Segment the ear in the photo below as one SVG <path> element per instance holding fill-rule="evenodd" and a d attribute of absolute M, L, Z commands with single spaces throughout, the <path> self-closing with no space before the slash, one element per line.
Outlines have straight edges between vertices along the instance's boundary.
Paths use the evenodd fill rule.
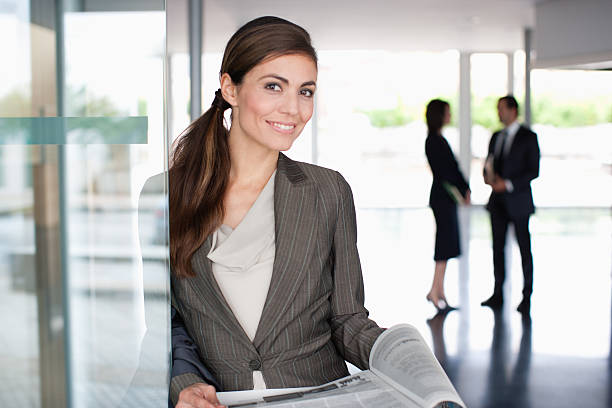
<path fill-rule="evenodd" d="M 220 88 L 224 99 L 233 107 L 237 106 L 237 97 L 238 87 L 232 80 L 228 73 L 223 73 L 220 78 Z"/>

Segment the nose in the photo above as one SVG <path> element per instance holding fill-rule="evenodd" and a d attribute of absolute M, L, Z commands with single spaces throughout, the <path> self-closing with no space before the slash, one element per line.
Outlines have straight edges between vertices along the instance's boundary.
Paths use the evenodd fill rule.
<path fill-rule="evenodd" d="M 299 99 L 298 101 L 299 95 L 287 92 L 282 100 L 280 107 L 280 112 L 285 114 L 292 115 L 296 115 L 299 111 Z"/>

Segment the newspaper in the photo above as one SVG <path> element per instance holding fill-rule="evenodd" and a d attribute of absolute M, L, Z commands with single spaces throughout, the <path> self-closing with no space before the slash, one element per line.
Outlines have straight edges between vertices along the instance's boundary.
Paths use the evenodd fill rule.
<path fill-rule="evenodd" d="M 217 393 L 221 403 L 231 408 L 260 407 L 308 408 L 313 407 L 368 408 L 372 407 L 383 408 L 466 408 L 464 404 L 438 362 L 416 329 L 412 326 L 404 324 L 395 326 L 385 331 L 375 342 L 370 355 L 370 369 L 321 386 L 304 388 L 229 392 Z"/>
<path fill-rule="evenodd" d="M 443 186 L 447 192 L 456 204 L 461 205 L 465 205 L 465 199 L 457 187 L 447 182 L 443 182 Z"/>

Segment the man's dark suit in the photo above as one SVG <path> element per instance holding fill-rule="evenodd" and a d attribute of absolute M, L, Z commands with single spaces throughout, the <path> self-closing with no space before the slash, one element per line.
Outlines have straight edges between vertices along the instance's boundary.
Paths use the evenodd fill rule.
<path fill-rule="evenodd" d="M 506 235 L 509 223 L 513 223 L 521 254 L 524 279 L 523 297 L 527 299 L 531 296 L 533 281 L 533 266 L 529 228 L 529 216 L 535 212 L 530 182 L 539 176 L 539 169 L 540 151 L 536 134 L 524 126 L 520 126 L 508 150 L 497 147 L 498 137 L 504 137 L 503 131 L 499 131 L 493 134 L 489 146 L 488 160 L 493 160 L 495 171 L 502 179 L 511 181 L 513 191 L 507 191 L 500 193 L 492 192 L 486 208 L 490 213 L 492 229 L 495 283 L 494 294 L 501 297 L 503 285 L 505 278 L 505 251 Z M 485 178 L 487 170 L 485 166 Z"/>

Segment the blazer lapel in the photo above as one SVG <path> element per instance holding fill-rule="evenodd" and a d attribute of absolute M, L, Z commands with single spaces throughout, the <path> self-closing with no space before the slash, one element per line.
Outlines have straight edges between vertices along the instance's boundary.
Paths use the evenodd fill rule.
<path fill-rule="evenodd" d="M 197 274 L 195 278 L 187 280 L 193 289 L 201 300 L 209 315 L 211 315 L 231 333 L 235 333 L 237 338 L 251 349 L 253 345 L 242 327 L 236 318 L 228 304 L 220 289 L 212 271 L 212 264 L 210 260 L 207 256 L 210 251 L 212 244 L 212 233 L 206 240 L 202 246 L 197 250 L 192 259 L 192 265 Z"/>
<path fill-rule="evenodd" d="M 304 276 L 313 250 L 317 224 L 316 220 L 317 196 L 316 186 L 304 173 L 297 164 L 281 153 L 279 158 L 275 183 L 274 200 L 275 222 L 275 244 L 276 250 L 271 281 L 261 318 L 253 343 L 258 349 L 264 340 L 275 327 L 293 300 Z"/>

